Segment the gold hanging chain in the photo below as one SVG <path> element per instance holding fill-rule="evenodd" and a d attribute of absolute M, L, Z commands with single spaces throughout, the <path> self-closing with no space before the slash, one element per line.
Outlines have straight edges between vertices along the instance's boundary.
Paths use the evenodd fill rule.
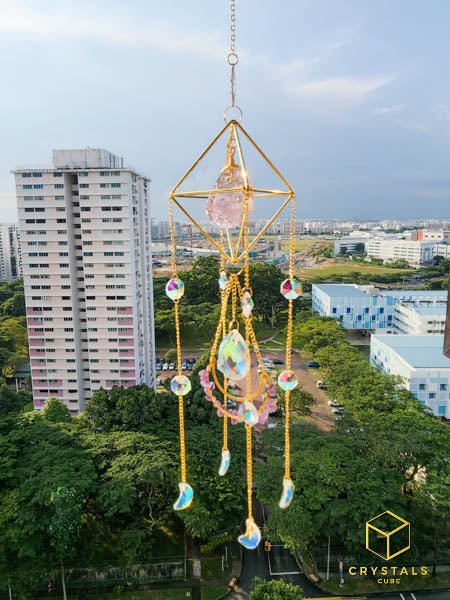
<path fill-rule="evenodd" d="M 285 469 L 284 478 L 290 478 L 290 396 L 290 392 L 285 390 Z M 289 272 L 289 277 L 291 280 L 294 276 L 294 264 L 295 242 L 296 214 L 296 205 L 295 196 L 293 196 L 291 202 L 291 218 L 290 241 Z M 286 350 L 286 369 L 291 370 L 292 329 L 293 321 L 293 301 L 291 298 L 288 302 L 288 320 L 287 327 Z"/>
<path fill-rule="evenodd" d="M 232 102 L 231 106 L 235 108 L 235 68 L 239 60 L 236 51 L 235 43 L 236 37 L 235 33 L 236 31 L 235 1 L 236 0 L 231 0 L 230 31 L 230 51 L 227 59 L 228 63 L 231 67 L 231 98 Z"/>

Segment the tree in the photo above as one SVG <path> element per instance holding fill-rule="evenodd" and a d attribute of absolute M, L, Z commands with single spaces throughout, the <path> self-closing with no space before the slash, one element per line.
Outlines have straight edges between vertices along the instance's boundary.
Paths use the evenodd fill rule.
<path fill-rule="evenodd" d="M 177 359 L 177 353 L 176 349 L 171 349 L 166 352 L 165 357 L 164 357 L 166 362 L 171 363 L 176 361 Z"/>
<path fill-rule="evenodd" d="M 22 395 L 20 395 L 9 388 L 7 385 L 4 384 L 0 386 L 0 416 L 2 416 L 12 412 L 16 412 L 17 413 L 23 410 L 24 404 L 24 399 Z"/>
<path fill-rule="evenodd" d="M 320 348 L 331 345 L 337 344 L 346 340 L 346 334 L 344 329 L 337 325 L 335 320 L 327 317 L 313 316 L 305 322 L 299 324 L 295 323 L 293 330 L 293 346 L 304 349 L 310 352 L 314 355 Z"/>
<path fill-rule="evenodd" d="M 69 410 L 65 404 L 55 397 L 51 397 L 47 399 L 47 400 L 41 412 L 42 415 L 45 420 L 55 423 L 61 423 L 70 421 L 72 417 Z"/>
<path fill-rule="evenodd" d="M 250 594 L 250 600 L 304 600 L 304 596 L 302 588 L 279 580 L 263 580 L 257 576 L 254 580 L 254 587 Z"/>
<path fill-rule="evenodd" d="M 357 253 L 361 253 L 364 252 L 365 247 L 364 243 L 357 243 L 355 246 L 355 250 Z"/>
<path fill-rule="evenodd" d="M 25 316 L 25 299 L 23 291 L 19 291 L 14 293 L 11 297 L 4 301 L 0 306 L 0 316 L 17 317 L 21 316 Z"/>
<path fill-rule="evenodd" d="M 250 266 L 250 280 L 253 292 L 253 298 L 255 305 L 253 312 L 253 316 L 259 316 L 274 328 L 278 318 L 279 311 L 281 307 L 286 307 L 286 302 L 280 294 L 280 287 L 282 282 L 286 277 L 282 272 L 273 265 L 261 263 L 255 263 Z"/>
<path fill-rule="evenodd" d="M 67 600 L 64 567 L 64 559 L 74 553 L 74 545 L 79 535 L 82 509 L 81 503 L 77 497 L 74 490 L 63 487 L 59 487 L 52 493 L 50 501 L 54 509 L 54 513 L 49 528 L 51 536 L 51 544 L 55 549 L 57 557 L 60 559 L 63 594 L 64 600 Z"/>

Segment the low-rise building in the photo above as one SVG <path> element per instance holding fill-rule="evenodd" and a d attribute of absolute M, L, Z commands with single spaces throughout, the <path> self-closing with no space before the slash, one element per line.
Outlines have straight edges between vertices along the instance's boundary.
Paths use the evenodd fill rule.
<path fill-rule="evenodd" d="M 432 263 L 435 256 L 439 255 L 445 258 L 450 257 L 450 244 L 445 243 L 445 241 L 422 241 L 416 240 L 416 241 L 397 239 L 385 239 L 378 236 L 368 240 L 365 247 L 368 256 L 380 259 L 386 261 L 405 261 L 410 264 L 417 264 Z"/>
<path fill-rule="evenodd" d="M 420 403 L 429 407 L 436 416 L 450 418 L 450 396 L 449 392 L 450 376 L 450 359 L 443 354 L 444 335 L 398 335 L 394 336 L 380 335 L 373 335 L 371 339 L 371 347 L 370 358 L 371 364 L 382 369 L 385 373 L 402 377 L 404 386 L 418 399 Z"/>
<path fill-rule="evenodd" d="M 438 301 L 434 300 L 433 302 L 417 302 L 397 301 L 395 305 L 393 321 L 394 333 L 398 334 L 421 335 L 429 334 L 440 335 L 444 334 L 445 329 L 446 307 L 447 303 L 444 301 Z"/>
<path fill-rule="evenodd" d="M 371 285 L 341 284 L 312 284 L 312 309 L 321 315 L 336 318 L 345 329 L 366 330 L 383 330 L 394 333 L 394 315 L 396 302 L 403 301 L 410 304 L 423 305 L 433 304 L 437 302 L 447 304 L 447 290 L 381 290 Z"/>

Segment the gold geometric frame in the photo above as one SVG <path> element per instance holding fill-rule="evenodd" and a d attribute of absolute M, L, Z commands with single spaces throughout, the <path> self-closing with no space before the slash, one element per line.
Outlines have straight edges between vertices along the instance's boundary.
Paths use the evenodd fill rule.
<path fill-rule="evenodd" d="M 294 191 L 275 166 L 244 129 L 236 120 L 230 120 L 171 191 L 169 197 L 191 222 L 216 249 L 224 259 L 232 265 L 235 265 L 242 261 L 246 254 L 250 251 L 280 214 L 290 203 L 294 195 Z M 236 188 L 221 189 L 221 193 L 231 193 L 239 191 L 245 193 L 253 192 L 254 198 L 273 197 L 286 198 L 273 216 L 242 252 L 240 250 L 245 226 L 243 217 L 235 245 L 229 229 L 225 229 L 229 252 L 220 246 L 203 228 L 192 216 L 181 203 L 181 199 L 187 199 L 194 198 L 207 199 L 209 195 L 218 191 L 213 189 L 196 191 L 179 191 L 184 182 L 228 129 L 237 148 L 239 161 L 242 168 L 244 182 L 242 187 Z M 238 132 L 242 133 L 259 154 L 280 179 L 287 188 L 284 190 L 264 189 L 252 187 L 247 176 L 244 157 Z"/>

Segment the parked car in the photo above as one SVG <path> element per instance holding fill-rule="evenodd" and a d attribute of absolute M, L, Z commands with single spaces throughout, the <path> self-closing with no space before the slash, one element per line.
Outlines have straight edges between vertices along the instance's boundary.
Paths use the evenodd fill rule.
<path fill-rule="evenodd" d="M 174 363 L 170 363 L 169 368 L 170 372 L 171 371 L 175 369 L 175 365 Z"/>
<path fill-rule="evenodd" d="M 158 362 L 156 365 L 156 369 L 157 371 L 161 371 L 162 369 L 162 363 Z"/>
<path fill-rule="evenodd" d="M 316 387 L 320 389 L 326 389 L 328 388 L 328 384 L 324 383 L 322 380 L 318 380 L 316 383 Z"/>
<path fill-rule="evenodd" d="M 188 371 L 192 371 L 193 368 L 193 364 L 192 363 L 188 363 L 187 365 L 187 369 Z"/>
<path fill-rule="evenodd" d="M 329 400 L 328 403 L 329 406 L 336 407 L 341 407 L 341 405 L 335 400 Z"/>
<path fill-rule="evenodd" d="M 340 406 L 332 408 L 332 413 L 335 414 L 342 414 L 344 412 L 344 408 Z"/>
<path fill-rule="evenodd" d="M 187 364 L 188 364 L 185 359 L 182 363 L 182 370 L 187 370 Z"/>
<path fill-rule="evenodd" d="M 307 363 L 307 366 L 311 368 L 319 368 L 321 364 L 315 361 L 311 361 Z"/>
<path fill-rule="evenodd" d="M 162 369 L 163 371 L 167 371 L 169 367 L 169 365 L 166 361 L 163 365 Z"/>
<path fill-rule="evenodd" d="M 284 361 L 280 359 L 275 359 L 272 361 L 274 365 L 284 365 Z"/>

